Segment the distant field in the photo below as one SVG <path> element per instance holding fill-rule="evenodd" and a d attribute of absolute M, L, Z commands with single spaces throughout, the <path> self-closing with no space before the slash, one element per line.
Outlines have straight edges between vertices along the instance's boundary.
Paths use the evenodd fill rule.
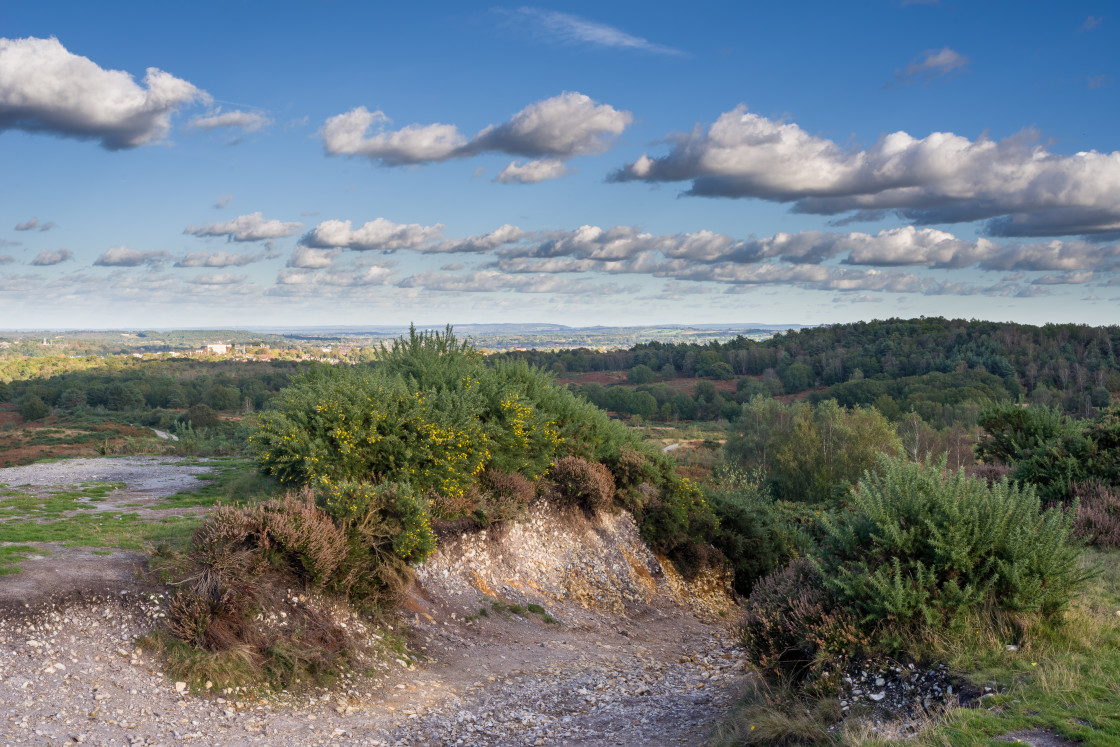
<path fill-rule="evenodd" d="M 161 453 L 166 446 L 150 429 L 110 422 L 76 422 L 52 417 L 27 423 L 15 410 L 15 404 L 0 404 L 0 467 L 17 466 L 53 458 L 88 457 L 119 453 Z"/>

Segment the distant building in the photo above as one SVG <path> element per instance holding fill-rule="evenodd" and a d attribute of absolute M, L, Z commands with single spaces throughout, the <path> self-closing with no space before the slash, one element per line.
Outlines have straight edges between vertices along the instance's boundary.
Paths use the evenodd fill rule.
<path fill-rule="evenodd" d="M 224 355 L 228 353 L 230 349 L 230 345 L 226 344 L 207 344 L 204 349 L 206 353 L 221 355 Z"/>

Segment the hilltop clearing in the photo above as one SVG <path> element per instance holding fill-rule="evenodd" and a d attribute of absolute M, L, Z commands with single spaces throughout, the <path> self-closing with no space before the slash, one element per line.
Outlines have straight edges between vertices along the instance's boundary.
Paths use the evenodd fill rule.
<path fill-rule="evenodd" d="M 127 742 L 271 743 L 312 744 L 333 740 L 362 744 L 599 744 L 700 744 L 730 706 L 745 668 L 740 652 L 723 630 L 730 608 L 725 578 L 714 576 L 688 586 L 670 565 L 645 549 L 629 514 L 588 516 L 541 506 L 524 521 L 498 530 L 448 535 L 435 555 L 419 568 L 402 611 L 407 626 L 390 623 L 368 633 L 389 643 L 370 677 L 344 676 L 331 690 L 267 693 L 261 690 L 180 692 L 154 656 L 138 648 L 136 641 L 161 623 L 168 598 L 111 556 L 59 553 L 94 570 L 118 570 L 90 587 L 57 587 L 42 561 L 24 561 L 23 574 L 0 579 L 8 609 L 0 625 L 0 699 L 13 708 L 0 726 L 0 739 L 6 743 Z M 51 485 L 75 484 L 103 471 L 123 483 L 117 493 L 130 494 L 159 476 L 118 459 L 72 461 L 49 464 Z M 52 585 L 55 596 L 42 595 L 37 606 L 12 605 L 15 588 Z M 293 595 L 292 609 L 318 601 Z M 186 470 L 179 470 L 181 483 L 197 482 Z"/>

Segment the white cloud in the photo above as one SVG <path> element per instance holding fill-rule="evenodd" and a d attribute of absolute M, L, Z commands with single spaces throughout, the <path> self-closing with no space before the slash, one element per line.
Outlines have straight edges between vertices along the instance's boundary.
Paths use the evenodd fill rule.
<path fill-rule="evenodd" d="M 349 268 L 342 268 L 328 272 L 316 272 L 303 269 L 280 270 L 276 281 L 278 285 L 310 290 L 321 287 L 345 288 L 384 285 L 393 277 L 393 271 L 390 264 L 374 264 Z"/>
<path fill-rule="evenodd" d="M 301 245 L 297 245 L 287 263 L 287 267 L 309 269 L 320 269 L 329 267 L 337 256 L 341 253 L 341 249 L 316 249 Z"/>
<path fill-rule="evenodd" d="M 427 125 L 413 124 L 398 130 L 369 133 L 371 126 L 382 128 L 389 120 L 381 111 L 370 112 L 364 106 L 328 119 L 320 133 L 328 155 L 356 155 L 391 166 L 426 163 L 472 156 L 487 152 L 499 152 L 542 160 L 522 165 L 512 164 L 502 172 L 507 177 L 503 181 L 538 181 L 559 176 L 559 159 L 602 152 L 609 146 L 612 138 L 622 133 L 633 119 L 631 114 L 597 102 L 580 93 L 566 92 L 558 96 L 529 105 L 517 113 L 507 122 L 485 128 L 469 141 L 461 134 L 456 126 L 439 123 Z"/>
<path fill-rule="evenodd" d="M 246 279 L 246 275 L 235 275 L 228 273 L 214 273 L 195 276 L 185 281 L 191 285 L 214 286 L 221 286 L 236 285 L 241 283 Z"/>
<path fill-rule="evenodd" d="M 1089 15 L 1080 28 L 1081 31 L 1087 31 L 1096 28 L 1102 24 L 1104 20 L 1104 16 L 1095 16 Z"/>
<path fill-rule="evenodd" d="M 233 195 L 229 194 L 224 194 L 211 206 L 215 209 L 223 209 L 229 206 L 233 200 Z"/>
<path fill-rule="evenodd" d="M 1072 272 L 1081 271 L 1112 271 L 1120 269 L 1120 244 L 1103 245 L 1082 241 L 1067 241 L 1053 240 L 1048 242 L 1017 245 L 1004 248 L 998 253 L 981 261 L 980 267 L 987 270 L 1050 271 Z"/>
<path fill-rule="evenodd" d="M 68 249 L 62 249 L 55 251 L 45 250 L 44 248 L 29 264 L 36 266 L 50 266 L 55 265 L 72 260 L 74 256 L 72 251 Z"/>
<path fill-rule="evenodd" d="M 611 175 L 611 181 L 692 182 L 687 194 L 701 196 L 742 197 L 794 203 L 795 212 L 832 215 L 851 211 L 892 210 L 919 224 L 989 220 L 988 229 L 992 234 L 1010 236 L 1111 232 L 1120 230 L 1120 205 L 1114 197 L 1120 190 L 1120 153 L 1082 152 L 1068 156 L 1051 153 L 1028 132 L 998 142 L 982 138 L 975 141 L 950 133 L 933 133 L 919 140 L 902 131 L 883 136 L 865 150 L 847 150 L 826 139 L 811 135 L 795 124 L 777 122 L 749 112 L 742 106 L 722 115 L 705 133 L 699 130 L 673 138 L 669 154 L 658 158 L 642 157 Z"/>
<path fill-rule="evenodd" d="M 896 71 L 896 80 L 901 84 L 909 84 L 917 82 L 928 82 L 933 78 L 945 75 L 957 70 L 963 70 L 969 63 L 969 58 L 947 47 L 937 50 L 929 50 L 909 64 L 905 69 Z"/>
<path fill-rule="evenodd" d="M 506 123 L 485 128 L 475 138 L 469 147 L 473 152 L 494 151 L 531 157 L 550 156 L 563 158 L 601 152 L 607 148 L 612 137 L 621 134 L 633 120 L 632 114 L 595 101 L 586 95 L 575 92 L 565 92 L 558 96 L 529 105 L 516 114 Z"/>
<path fill-rule="evenodd" d="M 37 230 L 41 232 L 48 231 L 56 227 L 56 223 L 49 221 L 41 223 L 36 216 L 15 226 L 13 230 L 20 231 L 26 231 Z"/>
<path fill-rule="evenodd" d="M 1048 274 L 1040 277 L 1034 280 L 1032 284 L 1039 285 L 1083 284 L 1095 280 L 1097 276 L 1094 272 L 1089 271 L 1087 272 L 1075 272 L 1060 274 Z"/>
<path fill-rule="evenodd" d="M 224 112 L 219 109 L 205 116 L 194 116 L 187 124 L 187 129 L 210 130 L 225 128 L 239 128 L 246 132 L 254 132 L 260 130 L 272 123 L 271 119 L 259 113 L 236 110 Z"/>
<path fill-rule="evenodd" d="M 2 255 L 0 258 L 0 265 L 12 264 L 15 262 L 15 258 L 9 255 Z"/>
<path fill-rule="evenodd" d="M 173 265 L 177 267 L 189 268 L 202 267 L 210 267 L 214 268 L 229 267 L 238 267 L 259 261 L 264 258 L 264 254 L 253 254 L 218 252 L 210 253 L 200 252 L 187 254 Z"/>
<path fill-rule="evenodd" d="M 278 220 L 265 220 L 261 212 L 240 216 L 232 220 L 200 226 L 188 226 L 183 233 L 201 237 L 218 236 L 227 236 L 231 241 L 244 242 L 281 238 L 294 235 L 303 228 L 302 222 L 282 222 Z"/>
<path fill-rule="evenodd" d="M 404 279 L 398 285 L 403 288 L 421 288 L 431 291 L 454 292 L 488 292 L 509 291 L 535 293 L 586 293 L 595 291 L 595 287 L 586 283 L 561 278 L 551 275 L 528 276 L 524 275 L 511 275 L 492 270 L 481 270 L 462 275 L 456 275 L 433 272 L 420 273 Z"/>
<path fill-rule="evenodd" d="M 557 159 L 538 159 L 522 163 L 514 161 L 507 165 L 497 176 L 496 181 L 503 183 L 536 183 L 542 181 L 561 178 L 569 172 L 565 161 Z"/>
<path fill-rule="evenodd" d="M 367 138 L 366 134 L 371 126 L 384 124 L 389 121 L 382 111 L 369 112 L 363 105 L 349 112 L 332 117 L 326 121 L 321 133 L 327 155 L 356 155 L 379 161 L 384 165 L 395 166 L 445 160 L 456 156 L 467 142 L 454 125 L 439 124 L 423 125 L 414 124 L 397 131 L 380 132 Z"/>
<path fill-rule="evenodd" d="M 383 218 L 378 218 L 373 221 L 368 222 L 356 229 L 352 229 L 351 221 L 328 220 L 323 222 L 301 238 L 300 243 L 307 247 L 323 249 L 344 248 L 360 251 L 376 250 L 387 251 L 411 248 L 436 240 L 441 236 L 444 227 L 441 223 L 426 227 L 418 224 L 397 224 Z"/>
<path fill-rule="evenodd" d="M 99 266 L 135 267 L 147 264 L 159 264 L 171 258 L 167 251 L 142 251 L 123 246 L 110 248 L 95 260 L 94 265 Z"/>
<path fill-rule="evenodd" d="M 196 101 L 209 101 L 209 95 L 190 83 L 153 67 L 148 68 L 141 88 L 128 72 L 103 69 L 87 58 L 71 53 L 54 37 L 47 39 L 32 38 L 16 39 L 0 38 L 0 130 L 11 129 L 47 133 L 82 139 L 97 139 L 105 149 L 114 150 L 136 147 L 164 139 L 169 129 L 171 117 L 179 108 Z"/>
<path fill-rule="evenodd" d="M 532 235 L 511 224 L 506 224 L 488 233 L 462 239 L 447 240 L 419 249 L 426 253 L 485 253 L 507 245 L 516 243 Z"/>
<path fill-rule="evenodd" d="M 685 54 L 679 50 L 651 42 L 643 38 L 632 35 L 611 26 L 569 14 L 532 7 L 523 7 L 512 13 L 515 19 L 531 24 L 534 28 L 551 38 L 563 43 L 582 44 L 599 47 L 633 50 L 658 54 L 680 56 Z"/>

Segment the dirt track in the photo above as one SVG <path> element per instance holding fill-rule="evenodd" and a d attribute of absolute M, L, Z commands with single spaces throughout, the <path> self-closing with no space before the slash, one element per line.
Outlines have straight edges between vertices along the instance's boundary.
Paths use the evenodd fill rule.
<path fill-rule="evenodd" d="M 606 745 L 701 744 L 730 704 L 744 672 L 742 656 L 719 624 L 704 623 L 675 601 L 658 596 L 621 617 L 557 601 L 548 608 L 562 624 L 547 624 L 535 615 L 504 613 L 469 620 L 465 612 L 478 610 L 480 594 L 463 594 L 452 567 L 441 582 L 417 586 L 405 613 L 417 663 L 390 658 L 372 675 L 344 679 L 334 691 L 261 696 L 244 693 L 182 693 L 160 673 L 159 664 L 137 650 L 134 639 L 157 625 L 166 599 L 137 585 L 130 565 L 137 557 L 90 556 L 88 568 L 103 571 L 79 599 L 59 599 L 64 587 L 47 588 L 48 572 L 28 561 L 30 575 L 0 578 L 0 594 L 31 577 L 44 587 L 37 599 L 10 606 L 0 622 L 0 701 L 6 708 L 0 727 L 1 743 L 54 744 L 276 744 L 509 745 L 567 744 Z M 536 560 L 511 558 L 516 547 L 493 538 L 491 565 L 463 565 L 462 576 L 517 573 L 511 565 Z M 629 528 L 616 522 L 570 528 L 572 545 Z M 126 482 L 126 490 L 139 487 L 143 472 L 102 478 Z M 545 537 L 540 552 L 559 545 Z M 82 583 L 69 579 L 71 593 L 79 592 Z M 66 462 L 46 466 L 65 474 Z M 184 471 L 181 485 L 195 479 Z M 74 462 L 75 476 L 87 474 Z"/>

